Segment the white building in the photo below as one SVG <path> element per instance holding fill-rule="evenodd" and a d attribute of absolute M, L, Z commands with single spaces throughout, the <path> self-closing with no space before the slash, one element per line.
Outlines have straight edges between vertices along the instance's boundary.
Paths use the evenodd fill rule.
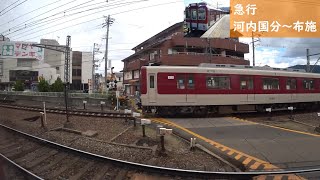
<path fill-rule="evenodd" d="M 12 86 L 18 79 L 25 83 L 27 89 L 33 89 L 33 84 L 37 84 L 39 77 L 42 77 L 50 84 L 54 83 L 59 76 L 64 82 L 64 75 L 65 55 L 64 53 L 52 50 L 39 48 L 30 46 L 35 42 L 24 42 L 0 41 L 0 90 L 11 90 Z M 77 90 L 82 90 L 86 86 L 88 86 L 88 79 L 91 79 L 92 69 L 92 52 L 87 52 L 81 53 L 80 57 L 73 57 L 73 51 L 70 55 L 70 77 L 69 82 L 72 84 L 78 83 Z M 41 39 L 39 43 L 49 45 L 60 45 L 56 40 L 45 39 Z M 77 70 L 74 73 L 73 70 Z"/>

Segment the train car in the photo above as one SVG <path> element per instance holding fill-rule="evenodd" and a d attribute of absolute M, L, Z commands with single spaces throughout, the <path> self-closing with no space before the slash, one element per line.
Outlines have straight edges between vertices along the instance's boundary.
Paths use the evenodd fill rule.
<path fill-rule="evenodd" d="M 206 31 L 218 20 L 225 14 L 228 14 L 228 12 L 212 7 L 206 3 L 204 2 L 200 2 L 202 3 L 192 3 L 188 5 L 185 9 L 185 19 L 184 21 L 186 26 L 188 30 L 188 32 L 201 31 L 205 32 Z"/>
<path fill-rule="evenodd" d="M 266 108 L 279 109 L 291 106 L 298 108 L 308 107 L 309 108 L 317 106 L 320 101 L 320 75 L 313 73 L 297 72 L 297 70 L 270 68 L 261 68 L 248 66 L 222 65 L 202 64 L 198 67 L 170 66 L 146 66 L 142 67 L 140 85 L 142 107 L 144 111 L 154 112 L 161 114 L 191 113 L 196 114 L 219 113 L 227 113 L 243 111 L 265 111 Z"/>

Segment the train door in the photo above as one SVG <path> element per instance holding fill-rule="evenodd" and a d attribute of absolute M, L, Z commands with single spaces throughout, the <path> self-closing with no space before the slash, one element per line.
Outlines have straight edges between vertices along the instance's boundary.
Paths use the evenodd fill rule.
<path fill-rule="evenodd" d="M 247 76 L 244 76 L 240 77 L 240 89 L 241 89 L 243 93 L 245 93 L 247 97 L 247 101 L 250 102 L 255 101 L 254 85 L 253 78 L 254 77 Z"/>
<path fill-rule="evenodd" d="M 186 90 L 187 92 L 186 79 L 185 74 L 181 74 L 177 75 L 177 96 L 173 98 L 175 98 L 177 103 L 186 103 L 187 101 L 187 94 Z"/>
<path fill-rule="evenodd" d="M 148 83 L 149 81 L 148 86 L 149 84 L 148 91 L 147 90 L 148 94 L 149 103 L 154 103 L 156 102 L 157 92 L 156 88 L 157 86 L 156 87 L 157 81 L 156 83 L 156 78 L 155 74 L 149 74 L 148 77 Z"/>
<path fill-rule="evenodd" d="M 248 88 L 247 100 L 248 102 L 252 102 L 255 101 L 255 95 L 254 82 L 254 78 L 252 77 L 247 77 L 247 90 Z"/>
<path fill-rule="evenodd" d="M 187 89 L 186 91 L 187 97 L 187 102 L 194 103 L 196 102 L 195 86 L 195 79 L 194 74 L 186 74 L 186 81 L 187 87 L 186 85 Z"/>

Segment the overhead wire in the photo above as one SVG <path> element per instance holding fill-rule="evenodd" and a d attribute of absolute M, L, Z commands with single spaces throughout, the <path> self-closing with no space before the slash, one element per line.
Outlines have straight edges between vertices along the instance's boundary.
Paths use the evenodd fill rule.
<path fill-rule="evenodd" d="M 2 12 L 16 3 L 20 1 L 21 0 L 18 0 L 12 3 L 8 6 L 0 11 L 0 17 Z"/>
<path fill-rule="evenodd" d="M 26 15 L 27 15 L 36 11 L 44 8 L 51 5 L 61 1 L 63 0 L 58 0 L 56 1 L 51 3 L 40 7 L 38 8 L 23 14 L 19 16 L 8 21 L 4 23 L 0 24 L 0 26 L 2 26 L 9 23 L 14 21 L 20 18 L 25 16 Z"/>
<path fill-rule="evenodd" d="M 115 4 L 107 6 L 108 9 L 104 9 L 100 11 L 95 12 L 78 17 L 72 19 L 61 23 L 60 21 L 58 24 L 55 25 L 60 25 L 65 23 L 79 19 L 83 17 L 86 17 L 91 15 L 95 15 L 96 13 L 103 12 L 107 10 L 118 8 L 119 7 L 108 8 L 111 6 L 117 6 L 129 4 L 129 5 L 146 1 L 150 1 L 148 0 L 141 0 L 137 1 L 133 1 L 125 3 Z M 56 20 L 52 22 L 47 23 L 50 24 L 59 20 L 62 18 L 63 18 L 77 14 L 80 14 L 85 12 L 90 11 L 101 8 L 101 7 L 98 8 L 90 9 L 79 12 L 69 15 L 68 15 L 64 17 L 60 17 Z M 10 38 L 13 38 L 22 34 L 24 34 L 30 31 L 32 31 L 39 28 L 34 28 L 26 31 L 13 36 Z M 50 28 L 52 27 L 48 27 L 43 29 L 42 29 L 32 33 L 27 34 L 29 35 L 23 35 L 26 36 L 45 30 Z M 21 37 L 16 38 L 18 39 Z M 104 6 L 102 7 L 107 7 L 105 6 Z M 49 21 L 51 21 L 50 19 Z M 54 24 L 53 26 L 55 26 Z"/>
<path fill-rule="evenodd" d="M 71 12 L 74 7 L 71 8 L 67 9 L 55 14 L 48 16 L 44 18 L 33 21 L 27 24 L 21 25 L 21 27 L 19 29 L 12 32 L 7 33 L 6 36 L 7 36 L 13 33 L 17 32 L 22 31 L 30 27 L 31 27 L 42 24 L 48 22 L 52 21 L 52 20 L 59 20 L 64 18 L 68 16 L 71 16 L 69 15 L 66 16 L 65 13 L 70 11 L 71 9 Z M 62 12 L 62 17 L 58 17 L 54 19 L 50 19 L 46 21 L 42 21 L 47 19 L 61 14 Z M 93 1 L 95 0 L 90 0 L 88 1 L 83 3 L 76 6 L 75 7 L 88 3 Z M 103 3 L 105 3 L 104 1 Z M 96 5 L 95 3 L 94 5 Z M 87 5 L 86 7 L 88 7 Z M 82 6 L 81 8 L 83 8 Z M 78 7 L 77 9 L 79 9 Z M 54 22 L 56 21 L 53 21 Z"/>
<path fill-rule="evenodd" d="M 78 23 L 74 25 L 68 26 L 60 29 L 45 33 L 45 34 L 40 35 L 24 40 L 27 41 L 31 39 L 35 38 L 48 34 L 62 30 L 72 27 L 82 24 L 90 22 L 104 18 L 105 17 L 100 17 L 102 18 L 97 18 L 89 20 L 84 22 Z M 167 3 L 163 3 L 149 6 L 137 8 L 136 9 L 128 10 L 117 13 L 111 14 L 114 15 L 115 15 L 128 12 L 133 11 L 139 10 L 141 9 L 145 9 L 147 8 L 159 6 L 171 4 L 175 3 L 182 2 L 181 0 L 179 1 L 175 1 Z"/>
<path fill-rule="evenodd" d="M 23 30 L 26 28 L 31 26 L 41 24 L 41 21 L 45 20 L 52 17 L 62 14 L 63 14 L 63 16 L 58 18 L 60 18 L 60 19 L 65 17 L 65 13 L 71 11 L 79 9 L 88 7 L 89 6 L 105 3 L 105 1 L 97 3 L 91 5 L 87 5 L 83 7 L 80 7 L 88 3 L 95 1 L 96 0 L 90 0 L 77 5 L 63 10 L 56 13 L 43 18 L 34 20 L 35 18 L 48 13 L 56 9 L 71 3 L 78 0 L 74 0 L 74 1 L 66 3 L 50 10 L 45 12 L 41 14 L 31 18 L 1 33 L 4 34 L 5 32 L 9 32 L 9 33 L 5 35 L 13 34 L 10 31 L 14 30 L 18 28 L 20 29 L 13 32 L 16 32 L 22 30 Z M 120 0 L 111 0 L 114 1 L 122 1 Z M 29 22 L 30 20 L 33 20 L 33 21 Z M 58 19 L 57 17 L 56 19 Z M 46 22 L 48 22 L 47 20 Z M 29 23 L 27 23 L 28 21 Z"/>
<path fill-rule="evenodd" d="M 27 20 L 13 27 L 8 29 L 8 30 L 1 32 L 1 34 L 5 34 L 3 33 L 7 32 L 11 30 L 14 30 L 16 28 L 22 26 L 20 25 L 24 26 L 26 22 L 29 22 L 30 20 L 34 20 L 33 19 L 38 17 L 42 15 L 55 10 L 59 8 L 67 5 L 76 1 L 78 0 L 73 0 L 71 1 L 66 3 L 58 6 L 47 11 L 38 15 Z"/>
<path fill-rule="evenodd" d="M 20 3 L 8 10 L 1 14 L 0 16 L 2 16 L 9 12 L 13 9 L 19 6 L 29 0 L 24 0 L 24 1 Z"/>

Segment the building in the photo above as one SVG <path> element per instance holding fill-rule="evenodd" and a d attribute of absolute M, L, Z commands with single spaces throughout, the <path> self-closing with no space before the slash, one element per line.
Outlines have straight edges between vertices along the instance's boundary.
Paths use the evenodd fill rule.
<path fill-rule="evenodd" d="M 90 89 L 88 84 L 89 82 L 92 78 L 92 73 L 93 59 L 92 52 L 88 52 L 72 51 L 71 56 L 72 57 L 71 64 L 71 82 L 70 89 L 73 90 L 81 90 L 81 91 Z"/>
<path fill-rule="evenodd" d="M 184 37 L 183 26 L 183 22 L 175 24 L 150 38 L 133 48 L 135 52 L 134 54 L 122 60 L 124 63 L 124 70 L 123 68 L 124 79 L 123 84 L 125 88 L 125 92 L 132 95 L 139 91 L 139 78 L 141 66 L 155 65 L 182 66 L 197 66 L 201 63 L 229 64 L 242 65 L 250 65 L 249 61 L 244 59 L 244 54 L 249 52 L 249 44 L 239 43 L 238 39 L 220 39 L 216 38 L 212 39 L 208 39 L 193 37 Z"/>
<path fill-rule="evenodd" d="M 20 80 L 25 84 L 25 88 L 36 91 L 39 77 L 42 77 L 50 84 L 54 83 L 59 76 L 64 82 L 64 74 L 65 54 L 61 52 L 52 50 L 35 47 L 32 47 L 31 44 L 37 44 L 33 42 L 0 41 L 1 52 L 0 55 L 0 90 L 5 90 L 10 91 L 16 80 Z M 92 52 L 71 52 L 70 71 L 70 77 L 69 81 L 73 90 L 82 90 L 88 87 L 88 79 L 92 78 Z M 47 45 L 60 45 L 56 40 L 46 39 L 41 39 L 39 43 Z"/>

